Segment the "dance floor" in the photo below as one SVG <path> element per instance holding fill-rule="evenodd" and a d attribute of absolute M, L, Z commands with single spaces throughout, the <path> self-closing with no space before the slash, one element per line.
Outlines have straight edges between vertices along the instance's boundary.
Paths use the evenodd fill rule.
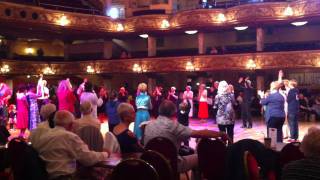
<path fill-rule="evenodd" d="M 253 128 L 251 129 L 245 129 L 241 128 L 242 123 L 241 120 L 237 120 L 235 125 L 234 132 L 234 142 L 239 141 L 239 140 L 248 138 L 257 140 L 263 142 L 263 140 L 266 135 L 266 126 L 264 122 L 260 119 L 254 119 L 253 124 Z M 214 124 L 212 120 L 201 121 L 197 119 L 192 119 L 191 118 L 189 127 L 196 130 L 207 129 L 214 130 L 218 130 L 218 128 L 216 124 Z M 303 122 L 299 122 L 299 140 L 301 141 L 304 135 L 310 127 L 315 126 L 319 127 L 320 129 L 320 122 L 311 122 L 301 121 Z M 109 123 L 105 122 L 101 124 L 101 133 L 104 134 L 108 131 L 108 124 Z M 11 135 L 11 138 L 16 137 L 19 135 L 19 130 L 12 130 L 10 131 Z M 191 147 L 195 147 L 196 146 L 195 139 L 191 139 L 190 145 Z M 134 124 L 132 123 L 129 128 L 133 131 L 133 128 Z M 29 133 L 28 131 L 25 136 L 28 137 Z M 286 139 L 283 141 L 286 142 Z"/>

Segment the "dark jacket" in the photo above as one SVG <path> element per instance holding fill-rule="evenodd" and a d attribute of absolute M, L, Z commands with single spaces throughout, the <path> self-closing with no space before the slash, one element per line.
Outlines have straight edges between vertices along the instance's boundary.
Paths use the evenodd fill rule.
<path fill-rule="evenodd" d="M 261 104 L 263 105 L 267 105 L 268 110 L 267 113 L 269 113 L 268 117 L 285 117 L 284 106 L 285 99 L 284 98 L 279 92 L 273 92 L 275 93 L 271 93 L 267 98 L 263 99 L 261 99 Z"/>
<path fill-rule="evenodd" d="M 287 99 L 288 105 L 288 114 L 294 114 L 294 115 L 298 114 L 300 105 L 299 102 L 298 96 L 299 90 L 296 88 L 292 88 L 294 89 L 290 89 L 288 93 Z"/>

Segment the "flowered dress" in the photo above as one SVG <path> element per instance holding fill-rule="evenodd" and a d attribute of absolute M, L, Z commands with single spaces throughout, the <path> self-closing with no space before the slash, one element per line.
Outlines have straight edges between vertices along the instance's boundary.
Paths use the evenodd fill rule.
<path fill-rule="evenodd" d="M 234 94 L 230 93 L 226 93 L 224 94 L 220 94 L 216 95 L 215 100 L 215 102 L 214 106 L 218 109 L 217 112 L 216 118 L 217 124 L 222 125 L 230 125 L 234 124 L 234 110 L 232 104 L 234 104 L 235 100 L 234 98 Z"/>
<path fill-rule="evenodd" d="M 28 125 L 29 130 L 35 129 L 40 122 L 41 122 L 39 112 L 38 103 L 37 105 L 37 100 L 38 96 L 34 93 L 30 92 L 28 92 L 27 97 L 29 105 L 29 127 Z"/>

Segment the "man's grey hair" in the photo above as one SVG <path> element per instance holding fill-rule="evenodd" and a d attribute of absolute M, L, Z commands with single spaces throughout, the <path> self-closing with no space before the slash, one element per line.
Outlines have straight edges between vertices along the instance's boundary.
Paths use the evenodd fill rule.
<path fill-rule="evenodd" d="M 41 117 L 45 120 L 47 120 L 50 116 L 50 115 L 56 111 L 57 110 L 55 105 L 51 103 L 49 103 L 47 104 L 42 106 L 40 112 Z"/>
<path fill-rule="evenodd" d="M 56 112 L 54 118 L 55 125 L 65 127 L 71 124 L 74 120 L 74 115 L 70 112 L 66 110 L 60 110 Z"/>
<path fill-rule="evenodd" d="M 301 143 L 301 147 L 300 148 L 302 152 L 303 152 L 306 157 L 320 157 L 320 129 L 315 127 L 310 127 L 312 128 L 309 128 L 308 132 L 304 137 Z"/>
<path fill-rule="evenodd" d="M 130 112 L 134 111 L 134 107 L 131 104 L 127 103 L 122 103 L 118 106 L 117 111 L 117 113 L 121 120 L 122 121 L 124 117 L 128 116 L 130 113 Z"/>
<path fill-rule="evenodd" d="M 174 116 L 177 110 L 177 108 L 175 104 L 171 101 L 167 100 L 165 100 L 160 104 L 159 109 L 159 115 L 165 116 L 166 117 L 170 117 Z"/>

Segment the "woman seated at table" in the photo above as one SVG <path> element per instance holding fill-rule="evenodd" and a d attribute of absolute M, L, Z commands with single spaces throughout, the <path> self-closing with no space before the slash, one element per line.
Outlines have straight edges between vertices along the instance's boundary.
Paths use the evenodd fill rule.
<path fill-rule="evenodd" d="M 142 146 L 139 143 L 133 132 L 129 130 L 129 127 L 130 123 L 134 122 L 135 118 L 135 111 L 132 105 L 128 103 L 122 103 L 117 107 L 117 112 L 120 118 L 120 123 L 113 129 L 113 133 L 116 137 L 119 143 L 121 151 L 122 154 L 129 153 L 131 153 L 142 152 L 143 150 Z"/>

